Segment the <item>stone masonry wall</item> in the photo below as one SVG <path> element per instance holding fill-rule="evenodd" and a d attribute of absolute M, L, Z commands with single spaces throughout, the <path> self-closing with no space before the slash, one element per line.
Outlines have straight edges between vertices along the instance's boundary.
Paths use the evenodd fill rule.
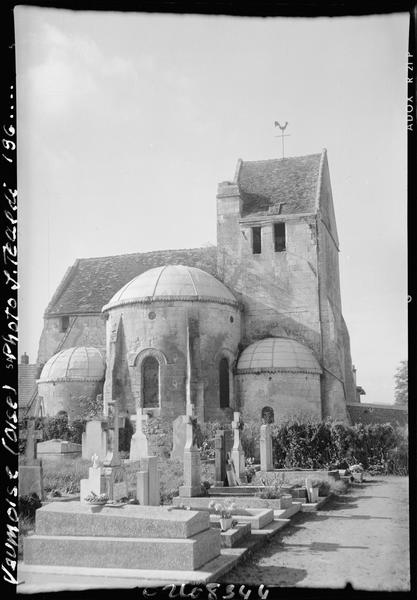
<path fill-rule="evenodd" d="M 316 237 L 315 217 L 289 216 L 285 218 L 277 216 L 266 216 L 260 221 L 246 218 L 240 222 L 239 207 L 241 202 L 236 186 L 220 186 L 218 197 L 218 265 L 219 275 L 226 285 L 230 286 L 239 297 L 244 306 L 243 344 L 245 346 L 258 339 L 270 336 L 284 336 L 291 337 L 307 345 L 320 357 L 320 329 L 318 295 Z M 286 251 L 275 253 L 273 239 L 273 223 L 284 219 L 286 226 Z M 252 254 L 252 226 L 262 226 L 262 254 Z"/>
<path fill-rule="evenodd" d="M 56 382 L 39 383 L 38 388 L 39 396 L 43 397 L 46 416 L 54 416 L 60 411 L 66 411 L 70 420 L 86 417 L 88 412 L 88 402 L 95 399 L 97 395 L 102 393 L 103 387 L 103 382 L 91 381 L 60 381 Z"/>
<path fill-rule="evenodd" d="M 126 389 L 125 398 L 131 398 L 127 407 L 129 413 L 135 412 L 137 406 L 142 405 L 141 397 L 142 393 L 141 368 L 142 362 L 146 356 L 153 356 L 159 361 L 161 411 L 153 411 L 154 415 L 173 418 L 185 414 L 187 359 L 187 318 L 198 322 L 198 338 L 194 342 L 192 362 L 193 366 L 191 386 L 192 400 L 196 403 L 199 420 L 219 419 L 228 421 L 233 415 L 233 407 L 225 410 L 220 409 L 219 396 L 219 362 L 224 355 L 228 359 L 231 370 L 236 357 L 241 334 L 239 310 L 232 306 L 214 303 L 175 301 L 171 302 L 153 302 L 145 304 L 130 304 L 110 310 L 107 323 L 108 355 L 108 365 L 113 364 L 113 349 L 111 345 L 112 331 L 122 316 L 125 350 L 124 355 L 119 360 L 126 361 L 128 370 L 128 381 L 123 380 L 122 384 Z M 233 378 L 231 374 L 230 380 L 233 387 Z M 105 387 L 107 390 L 107 375 Z"/>
<path fill-rule="evenodd" d="M 244 421 L 251 420 L 260 422 L 262 409 L 266 406 L 273 407 L 275 423 L 279 423 L 290 417 L 300 414 L 321 418 L 320 375 L 316 374 L 284 372 L 252 374 L 236 374 L 236 381 L 240 406 Z"/>
<path fill-rule="evenodd" d="M 100 350 L 104 357 L 106 348 L 105 335 L 105 321 L 102 314 L 92 314 L 90 315 L 70 316 L 70 329 L 69 333 L 61 331 L 61 317 L 44 318 L 44 325 L 39 344 L 38 353 L 37 364 L 45 364 L 47 360 L 59 351 L 73 347 L 86 346 L 94 347 Z M 60 345 L 65 337 L 65 342 L 61 348 Z"/>

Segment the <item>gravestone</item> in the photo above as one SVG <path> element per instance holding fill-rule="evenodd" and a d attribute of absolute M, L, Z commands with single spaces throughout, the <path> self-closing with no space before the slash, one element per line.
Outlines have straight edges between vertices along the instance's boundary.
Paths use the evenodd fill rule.
<path fill-rule="evenodd" d="M 184 416 L 180 414 L 173 422 L 173 448 L 171 452 L 171 458 L 183 461 L 185 444 L 186 442 L 186 426 L 184 420 Z"/>
<path fill-rule="evenodd" d="M 29 496 L 35 492 L 40 500 L 44 499 L 43 474 L 42 461 L 37 458 L 35 441 L 38 437 L 37 430 L 35 430 L 35 418 L 31 417 L 29 421 L 26 435 L 21 437 L 26 437 L 26 446 L 24 458 L 24 464 L 19 465 L 19 480 L 18 487 L 20 496 Z"/>
<path fill-rule="evenodd" d="M 190 497 L 201 495 L 201 464 L 200 453 L 196 443 L 197 424 L 195 414 L 195 409 L 194 405 L 187 405 L 187 414 L 183 417 L 186 429 L 186 441 L 184 451 L 184 485 L 179 488 L 179 496 Z"/>
<path fill-rule="evenodd" d="M 123 466 L 120 459 L 118 445 L 119 447 L 119 432 L 120 422 L 117 401 L 109 400 L 107 404 L 108 417 L 107 422 L 107 442 L 106 455 L 103 461 L 103 466 L 100 466 L 97 455 L 94 456 L 94 464 L 89 470 L 89 478 L 81 480 L 80 485 L 80 497 L 82 503 L 86 495 L 91 491 L 97 494 L 106 493 L 110 501 L 117 501 L 127 496 L 128 492 L 127 487 L 127 482 Z"/>
<path fill-rule="evenodd" d="M 230 430 L 218 430 L 215 436 L 215 486 L 221 487 L 224 485 L 228 485 L 227 476 L 227 465 L 231 457 L 231 451 L 233 447 L 233 432 Z"/>
<path fill-rule="evenodd" d="M 100 460 L 103 461 L 107 452 L 107 433 L 104 428 L 105 424 L 103 420 L 95 419 L 87 421 L 85 431 L 82 435 L 82 458 L 89 461 L 92 455 L 97 454 Z"/>
<path fill-rule="evenodd" d="M 245 459 L 240 437 L 243 424 L 240 417 L 240 412 L 234 412 L 234 419 L 232 423 L 232 427 L 234 439 L 233 440 L 233 447 L 231 453 L 231 461 L 233 465 L 236 476 L 237 482 L 239 484 L 245 481 Z"/>
<path fill-rule="evenodd" d="M 158 463 L 158 456 L 147 456 L 140 459 L 140 469 L 137 474 L 137 488 L 136 497 L 141 505 L 154 506 L 160 506 L 160 500 L 159 478 Z"/>
<path fill-rule="evenodd" d="M 269 424 L 265 424 L 261 426 L 260 435 L 260 453 L 261 471 L 273 471 L 273 461 L 272 442 L 271 429 Z"/>

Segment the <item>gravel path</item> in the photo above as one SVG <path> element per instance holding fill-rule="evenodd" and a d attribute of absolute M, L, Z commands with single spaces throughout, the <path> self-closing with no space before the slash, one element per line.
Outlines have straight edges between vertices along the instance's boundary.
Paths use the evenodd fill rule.
<path fill-rule="evenodd" d="M 408 483 L 407 477 L 379 477 L 351 488 L 347 494 L 330 500 L 324 509 L 316 513 L 298 513 L 292 520 L 290 525 L 277 535 L 263 548 L 224 576 L 223 582 L 253 585 L 314 587 L 331 588 L 343 588 L 349 582 L 354 589 L 371 590 L 410 590 L 409 562 Z"/>

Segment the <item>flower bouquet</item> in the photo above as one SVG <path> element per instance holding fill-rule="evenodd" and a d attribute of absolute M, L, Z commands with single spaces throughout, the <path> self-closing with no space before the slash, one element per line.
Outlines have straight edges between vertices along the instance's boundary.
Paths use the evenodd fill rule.
<path fill-rule="evenodd" d="M 232 511 L 236 508 L 236 504 L 229 500 L 226 500 L 224 503 L 212 501 L 209 502 L 208 507 L 215 510 L 220 516 L 220 526 L 222 531 L 225 531 L 231 528 L 233 520 L 232 517 Z"/>
<path fill-rule="evenodd" d="M 351 481 L 355 481 L 362 482 L 363 480 L 363 474 L 364 470 L 362 465 L 363 464 L 359 463 L 349 467 L 349 471 L 351 474 Z"/>
<path fill-rule="evenodd" d="M 90 506 L 92 510 L 96 509 L 101 506 L 105 505 L 109 500 L 109 498 L 107 494 L 103 493 L 98 495 L 91 491 L 84 499 L 85 502 Z"/>

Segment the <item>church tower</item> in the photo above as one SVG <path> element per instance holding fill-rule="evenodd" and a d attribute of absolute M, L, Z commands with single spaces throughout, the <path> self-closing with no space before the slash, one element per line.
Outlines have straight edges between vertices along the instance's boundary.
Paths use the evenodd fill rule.
<path fill-rule="evenodd" d="M 244 306 L 242 340 L 244 347 L 266 338 L 289 338 L 304 345 L 312 351 L 322 369 L 320 388 L 321 417 L 330 416 L 347 419 L 346 403 L 353 400 L 355 394 L 351 363 L 348 332 L 342 316 L 338 259 L 339 246 L 326 151 L 319 154 L 298 157 L 246 162 L 239 159 L 233 181 L 219 184 L 217 198 L 217 259 L 219 276 L 234 292 Z"/>

